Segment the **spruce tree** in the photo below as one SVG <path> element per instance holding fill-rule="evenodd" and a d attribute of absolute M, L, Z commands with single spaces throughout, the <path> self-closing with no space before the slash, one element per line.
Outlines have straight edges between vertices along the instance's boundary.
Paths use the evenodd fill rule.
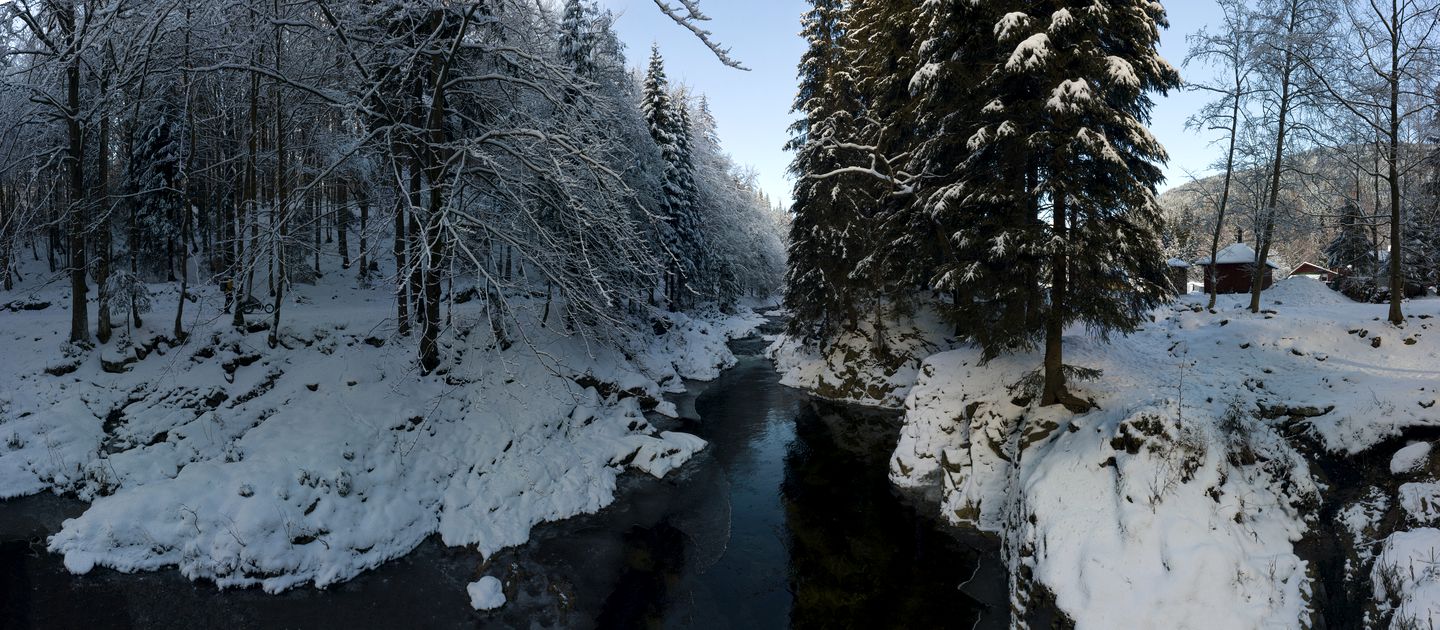
<path fill-rule="evenodd" d="M 1146 312 L 1167 298 L 1169 285 L 1160 244 L 1162 216 L 1155 198 L 1165 152 L 1146 127 L 1153 103 L 1148 94 L 1178 88 L 1180 75 L 1157 54 L 1159 28 L 1168 23 L 1160 4 L 1143 0 L 1096 3 L 1014 1 L 990 3 L 995 34 L 1001 46 L 981 90 L 993 100 L 982 107 L 988 119 L 969 145 L 997 156 L 1008 184 L 999 196 L 1020 216 L 1034 212 L 1041 228 L 1000 233 L 1000 239 L 1017 239 L 1022 254 L 1039 247 L 1047 257 L 1048 298 L 1045 309 L 1042 405 L 1063 404 L 1075 410 L 1088 404 L 1068 392 L 1063 354 L 1063 332 L 1069 324 L 1079 322 L 1097 336 L 1135 328 Z"/>
<path fill-rule="evenodd" d="M 1041 256 L 1038 207 L 1028 193 L 1030 166 L 1024 146 L 1014 142 L 991 142 L 991 129 L 1013 127 L 1016 123 L 997 95 L 1037 89 L 1033 79 L 983 71 L 994 65 L 992 59 L 1005 51 L 989 27 L 1001 16 L 986 6 L 946 2 L 924 2 L 918 22 L 925 26 L 916 48 L 918 68 L 912 80 L 917 141 L 909 170 L 926 175 L 907 229 L 897 229 L 889 248 L 901 259 L 905 251 L 926 252 L 934 264 L 928 283 L 947 297 L 945 313 L 956 328 L 956 333 L 980 346 L 985 360 L 1033 345 L 1039 338 L 1043 297 L 1037 281 L 1045 262 Z"/>
<path fill-rule="evenodd" d="M 1437 284 L 1437 271 L 1440 271 L 1440 209 L 1424 205 L 1416 205 L 1408 210 L 1405 221 L 1402 265 L 1407 291 L 1418 291 Z"/>
<path fill-rule="evenodd" d="M 143 269 L 163 272 L 173 281 L 173 263 L 174 249 L 181 238 L 182 215 L 185 211 L 181 190 L 184 165 L 183 131 L 181 127 L 178 107 L 172 100 L 179 98 L 168 94 L 144 119 L 147 123 L 139 131 L 132 157 L 129 163 L 125 189 L 132 205 L 131 247 L 132 271 Z"/>
<path fill-rule="evenodd" d="M 870 148 L 844 152 L 845 160 L 859 168 L 876 168 L 878 176 L 844 178 L 835 183 L 844 187 L 843 195 L 863 201 L 856 219 L 864 225 L 863 233 L 869 236 L 865 257 L 854 272 L 854 281 L 886 297 L 891 305 L 907 305 L 918 289 L 925 288 L 936 264 L 931 225 L 913 199 L 903 157 L 917 140 L 914 108 L 917 101 L 912 95 L 911 86 L 916 66 L 916 35 L 923 33 L 920 6 L 913 0 L 856 0 L 847 7 L 845 23 L 852 25 L 843 38 L 844 66 L 852 78 L 860 108 L 851 144 Z"/>
<path fill-rule="evenodd" d="M 683 196 L 677 210 L 676 227 L 681 271 L 687 291 L 695 292 L 690 283 L 709 284 L 712 278 L 706 277 L 714 273 L 701 228 L 702 224 L 700 198 L 695 166 L 694 131 L 687 97 L 681 95 L 671 99 L 676 111 L 673 119 L 676 124 L 673 135 L 676 139 L 676 166 L 677 182 Z M 682 297 L 682 307 L 688 299 Z"/>
<path fill-rule="evenodd" d="M 812 0 L 812 7 L 803 18 L 802 36 L 810 43 L 799 65 L 799 89 L 792 111 L 800 115 L 792 127 L 787 149 L 796 152 L 789 170 L 795 177 L 784 305 L 793 313 L 789 325 L 792 335 L 825 339 L 857 324 L 861 289 L 851 273 L 866 254 L 865 233 L 857 219 L 856 199 L 842 194 L 842 177 L 822 177 L 846 165 L 846 157 L 836 150 L 833 143 L 854 138 L 854 112 L 859 110 L 842 48 L 844 28 L 842 0 Z"/>
<path fill-rule="evenodd" d="M 1355 299 L 1368 299 L 1374 286 L 1373 272 L 1376 268 L 1375 252 L 1372 246 L 1368 232 L 1368 226 L 1362 210 L 1353 200 L 1347 200 L 1339 213 L 1339 224 L 1334 238 L 1325 249 L 1328 267 L 1342 275 L 1336 280 L 1335 288 Z"/>
<path fill-rule="evenodd" d="M 596 36 L 589 10 L 581 0 L 566 0 L 560 26 L 559 56 L 579 76 L 593 80 L 597 73 L 597 55 Z"/>
<path fill-rule="evenodd" d="M 672 96 L 658 47 L 654 45 L 642 92 L 642 108 L 652 137 L 659 149 L 663 163 L 659 215 L 662 221 L 660 236 L 667 268 L 665 273 L 667 296 L 671 309 L 683 307 L 688 289 L 686 285 L 687 278 L 694 275 L 695 242 L 698 238 L 694 216 L 694 177 L 686 153 L 689 143 L 684 114 Z"/>

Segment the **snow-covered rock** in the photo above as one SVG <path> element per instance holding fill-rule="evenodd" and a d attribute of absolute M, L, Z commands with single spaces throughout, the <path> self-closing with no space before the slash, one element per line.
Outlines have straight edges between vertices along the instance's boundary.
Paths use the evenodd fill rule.
<path fill-rule="evenodd" d="M 1426 527 L 1392 534 L 1385 541 L 1372 573 L 1373 594 L 1378 607 L 1391 615 L 1390 628 L 1431 628 L 1440 622 L 1440 529 Z"/>
<path fill-rule="evenodd" d="M 1410 444 L 1398 450 L 1392 457 L 1390 464 L 1390 473 L 1398 475 L 1414 472 L 1421 469 L 1427 464 L 1432 448 L 1431 443 L 1422 441 Z"/>
<path fill-rule="evenodd" d="M 910 389 L 916 382 L 921 363 L 925 357 L 955 346 L 938 314 L 933 309 L 923 308 L 912 316 L 898 316 L 892 321 L 879 321 L 874 317 L 863 318 L 856 332 L 831 340 L 823 348 L 791 337 L 782 337 L 771 346 L 768 353 L 781 373 L 783 384 L 806 390 L 816 396 L 830 400 L 884 408 L 900 408 Z"/>
<path fill-rule="evenodd" d="M 500 580 L 492 576 L 484 576 L 478 581 L 468 584 L 466 589 L 470 599 L 470 605 L 477 610 L 493 610 L 499 608 L 505 604 L 507 600 L 503 590 L 503 586 Z"/>

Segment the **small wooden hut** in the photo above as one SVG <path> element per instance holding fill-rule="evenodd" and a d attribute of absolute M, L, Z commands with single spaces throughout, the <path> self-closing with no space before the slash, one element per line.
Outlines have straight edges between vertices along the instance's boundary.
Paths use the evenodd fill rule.
<path fill-rule="evenodd" d="M 1171 282 L 1177 295 L 1186 295 L 1189 291 L 1189 276 L 1190 264 L 1182 259 L 1176 258 L 1172 258 L 1167 261 L 1168 270 Z"/>
<path fill-rule="evenodd" d="M 1208 256 L 1195 262 L 1203 269 L 1205 290 L 1208 293 L 1212 291 L 1212 281 L 1219 280 L 1214 292 L 1221 293 L 1244 293 L 1250 291 L 1254 265 L 1257 255 L 1253 248 L 1243 243 L 1234 243 L 1218 252 L 1213 263 Z M 1279 267 L 1274 263 L 1267 260 L 1261 289 L 1268 289 L 1273 283 L 1273 270 Z"/>

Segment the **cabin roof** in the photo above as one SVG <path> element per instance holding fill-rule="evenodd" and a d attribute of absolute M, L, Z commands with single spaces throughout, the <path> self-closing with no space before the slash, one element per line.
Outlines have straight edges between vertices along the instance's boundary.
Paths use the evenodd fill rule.
<path fill-rule="evenodd" d="M 1254 249 L 1244 243 L 1235 243 L 1220 250 L 1215 257 L 1219 265 L 1251 264 L 1255 262 L 1257 255 Z M 1200 265 L 1211 265 L 1211 259 L 1207 256 L 1195 262 Z M 1267 260 L 1267 266 L 1271 268 L 1280 268 L 1275 262 Z"/>
<path fill-rule="evenodd" d="M 1338 272 L 1308 261 L 1302 263 L 1293 270 L 1290 275 L 1315 273 L 1324 274 L 1335 274 Z"/>

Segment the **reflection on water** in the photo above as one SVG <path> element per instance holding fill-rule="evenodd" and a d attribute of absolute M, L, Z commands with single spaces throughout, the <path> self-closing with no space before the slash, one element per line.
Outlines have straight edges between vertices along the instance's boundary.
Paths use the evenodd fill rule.
<path fill-rule="evenodd" d="M 272 597 L 254 590 L 222 592 L 187 582 L 174 572 L 128 576 L 100 569 L 80 578 L 66 575 L 57 557 L 28 551 L 38 527 L 15 515 L 25 513 L 55 529 L 62 513 L 83 507 L 39 498 L 0 504 L 0 561 L 0 620 L 5 627 L 65 627 L 98 613 L 91 605 L 102 604 L 111 610 L 97 627 L 192 627 L 196 625 L 346 627 L 402 624 L 408 627 L 719 628 L 836 627 L 968 627 L 983 614 L 982 627 L 1005 627 L 1004 575 L 989 541 L 948 532 L 927 516 L 934 506 L 917 508 L 890 486 L 885 469 L 900 428 L 894 415 L 820 403 L 778 384 L 778 376 L 766 360 L 748 355 L 692 400 L 700 420 L 672 421 L 676 428 L 702 435 L 711 445 L 690 463 L 663 481 L 632 474 L 622 478 L 617 503 L 599 513 L 537 527 L 530 544 L 483 559 L 471 550 L 445 548 L 432 538 L 410 555 L 326 591 L 301 589 Z M 510 604 L 490 614 L 469 610 L 463 585 L 486 573 L 506 580 Z M 735 341 L 736 353 L 758 354 L 762 341 Z M 988 609 L 968 593 L 976 593 L 995 604 Z M 959 582 L 976 575 L 963 592 Z"/>

